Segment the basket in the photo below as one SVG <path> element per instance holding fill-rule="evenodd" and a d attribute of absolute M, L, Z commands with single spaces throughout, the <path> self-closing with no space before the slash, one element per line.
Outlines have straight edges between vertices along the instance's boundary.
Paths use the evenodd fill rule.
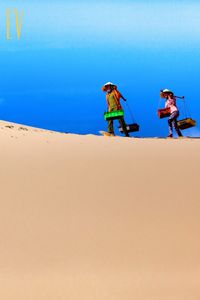
<path fill-rule="evenodd" d="M 170 108 L 165 108 L 163 109 L 159 109 L 157 112 L 158 116 L 160 119 L 165 118 L 169 116 L 170 116 L 171 112 L 170 114 Z"/>
<path fill-rule="evenodd" d="M 126 127 L 128 133 L 132 132 L 136 132 L 139 131 L 139 125 L 137 123 L 133 123 L 131 124 L 127 124 Z M 120 125 L 119 130 L 122 134 L 123 133 L 123 129 Z"/>
<path fill-rule="evenodd" d="M 177 123 L 177 124 L 179 128 L 180 129 L 182 130 L 190 128 L 195 126 L 196 125 L 196 121 L 190 118 L 184 118 L 186 119 L 179 120 Z"/>
<path fill-rule="evenodd" d="M 106 121 L 111 120 L 120 119 L 118 118 L 123 118 L 124 116 L 124 111 L 122 110 L 116 110 L 118 111 L 105 112 L 104 114 L 104 118 Z"/>

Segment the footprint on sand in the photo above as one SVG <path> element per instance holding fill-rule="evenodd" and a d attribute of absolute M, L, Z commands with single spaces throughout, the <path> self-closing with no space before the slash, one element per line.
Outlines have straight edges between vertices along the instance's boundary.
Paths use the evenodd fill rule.
<path fill-rule="evenodd" d="M 21 130 L 28 131 L 28 129 L 24 127 L 19 127 L 18 130 Z"/>
<path fill-rule="evenodd" d="M 7 125 L 4 127 L 11 129 L 15 128 L 14 127 L 13 125 Z"/>

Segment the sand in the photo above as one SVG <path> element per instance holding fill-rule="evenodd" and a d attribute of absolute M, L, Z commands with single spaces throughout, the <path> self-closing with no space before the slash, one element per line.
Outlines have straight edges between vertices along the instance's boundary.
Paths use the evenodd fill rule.
<path fill-rule="evenodd" d="M 1 193 L 0 202 L 0 299 L 5 300 L 134 300 L 200 300 L 200 139 L 132 139 L 120 137 L 109 138 L 101 136 L 64 134 L 1 121 L 0 126 L 0 145 L 1 149 L 0 170 Z"/>

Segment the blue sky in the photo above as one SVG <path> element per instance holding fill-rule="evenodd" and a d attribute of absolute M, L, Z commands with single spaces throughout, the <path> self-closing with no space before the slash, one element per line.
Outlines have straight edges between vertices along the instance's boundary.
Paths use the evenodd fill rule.
<path fill-rule="evenodd" d="M 167 136 L 167 125 L 166 120 L 158 120 L 156 115 L 159 99 L 159 91 L 162 87 L 171 89 L 178 95 L 185 95 L 187 103 L 194 119 L 199 120 L 200 106 L 198 96 L 200 59 L 199 55 L 200 39 L 200 3 L 196 1 L 70 1 L 24 1 L 19 1 L 3 1 L 0 7 L 0 56 L 1 72 L 0 95 L 0 118 L 6 120 L 68 132 L 83 133 L 98 133 L 98 130 L 106 129 L 106 124 L 103 119 L 102 115 L 106 108 L 105 101 L 105 95 L 101 91 L 101 86 L 108 81 L 115 82 L 122 93 L 128 100 L 129 105 L 132 109 L 136 120 L 141 126 L 140 136 Z M 5 41 L 5 10 L 8 6 L 12 11 L 14 7 L 24 12 L 21 40 L 17 41 L 14 24 L 14 20 L 12 16 L 11 41 Z M 129 124 L 131 120 L 125 105 L 126 120 Z M 197 129 L 184 133 L 189 134 L 198 134 Z M 182 113 L 182 102 L 178 102 Z"/>

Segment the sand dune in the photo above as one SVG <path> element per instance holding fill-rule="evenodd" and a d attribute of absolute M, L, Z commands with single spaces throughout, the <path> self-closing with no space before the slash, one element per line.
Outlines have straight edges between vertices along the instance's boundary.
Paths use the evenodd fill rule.
<path fill-rule="evenodd" d="M 200 143 L 200 139 L 167 140 L 163 139 L 133 139 L 117 137 L 112 138 L 90 135 L 85 136 L 59 133 L 1 121 L 0 126 L 0 141 L 1 149 L 0 172 L 1 189 L 0 208 L 0 299 L 7 300 L 122 300 L 178 300 L 200 300 Z"/>

